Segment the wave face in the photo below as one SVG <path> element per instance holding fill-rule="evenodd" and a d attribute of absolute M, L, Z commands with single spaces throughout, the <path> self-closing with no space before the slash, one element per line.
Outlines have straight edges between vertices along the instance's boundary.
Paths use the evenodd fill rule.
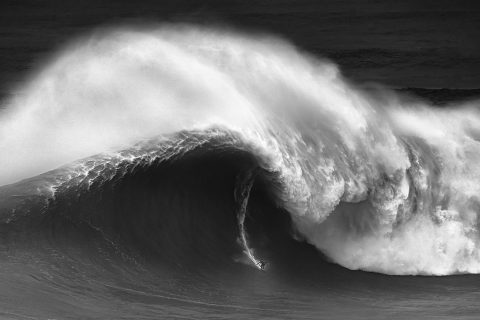
<path fill-rule="evenodd" d="M 185 26 L 172 25 L 148 29 L 121 29 L 104 31 L 79 40 L 58 54 L 23 87 L 17 97 L 7 102 L 0 118 L 0 141 L 1 225 L 5 246 L 19 248 L 40 241 L 50 248 L 83 240 L 99 250 L 105 245 L 135 257 L 155 257 L 167 265 L 213 265 L 236 264 L 247 256 L 256 264 L 261 259 L 272 259 L 273 254 L 264 248 L 265 238 L 278 240 L 278 246 L 293 241 L 310 243 L 329 260 L 347 268 L 399 275 L 443 275 L 480 272 L 480 251 L 478 217 L 480 206 L 480 117 L 477 100 L 436 108 L 421 100 L 407 100 L 387 90 L 366 93 L 343 78 L 335 65 L 302 52 L 284 40 L 266 36 L 256 36 Z"/>

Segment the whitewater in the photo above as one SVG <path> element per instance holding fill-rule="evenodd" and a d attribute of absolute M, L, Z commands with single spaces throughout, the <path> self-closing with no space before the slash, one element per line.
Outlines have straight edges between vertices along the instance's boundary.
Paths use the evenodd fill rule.
<path fill-rule="evenodd" d="M 48 61 L 23 85 L 17 88 L 15 96 L 2 104 L 0 116 L 0 185 L 4 186 L 64 166 L 55 176 L 30 189 L 32 194 L 49 191 L 53 199 L 59 186 L 75 179 L 88 182 L 103 174 L 108 166 L 114 173 L 118 163 L 148 161 L 154 158 L 176 156 L 214 137 L 226 135 L 229 144 L 254 154 L 262 169 L 275 174 L 282 187 L 275 189 L 276 204 L 289 212 L 295 228 L 292 237 L 312 244 L 332 261 L 347 268 L 399 275 L 443 275 L 480 272 L 480 239 L 478 218 L 480 211 L 480 124 L 479 101 L 458 103 L 439 108 L 419 99 L 407 99 L 386 89 L 367 91 L 345 79 L 335 63 L 307 54 L 282 38 L 266 35 L 255 35 L 188 25 L 164 25 L 147 28 L 119 28 L 98 31 L 73 42 Z M 200 138 L 163 148 L 172 136 L 184 132 L 195 132 Z M 252 261 L 257 261 L 247 243 L 247 238 L 242 239 Z M 247 196 L 252 185 L 249 181 Z"/>

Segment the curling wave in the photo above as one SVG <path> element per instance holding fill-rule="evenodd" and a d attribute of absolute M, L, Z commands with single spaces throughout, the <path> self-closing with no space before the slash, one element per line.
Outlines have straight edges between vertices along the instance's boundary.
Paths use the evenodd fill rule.
<path fill-rule="evenodd" d="M 121 29 L 104 31 L 78 41 L 64 50 L 22 88 L 17 97 L 7 103 L 0 117 L 0 184 L 2 229 L 11 241 L 13 225 L 23 224 L 35 229 L 35 217 L 56 212 L 69 219 L 79 219 L 114 244 L 116 234 L 142 241 L 149 250 L 161 253 L 174 238 L 151 242 L 154 232 L 151 222 L 111 226 L 118 209 L 113 204 L 119 199 L 110 199 L 112 205 L 100 213 L 89 207 L 88 216 L 71 197 L 81 198 L 93 189 L 100 190 L 110 183 L 124 185 L 124 177 L 136 177 L 135 170 L 179 159 L 192 151 L 213 154 L 231 150 L 242 151 L 250 158 L 235 171 L 237 181 L 247 189 L 237 191 L 237 204 L 233 204 L 235 184 L 229 185 L 231 201 L 223 209 L 237 211 L 237 223 L 221 232 L 239 233 L 244 250 L 253 262 L 258 262 L 247 240 L 248 229 L 243 226 L 250 190 L 258 177 L 248 174 L 253 167 L 263 171 L 261 180 L 270 182 L 269 193 L 274 204 L 289 213 L 292 225 L 291 237 L 311 243 L 332 261 L 345 267 L 391 274 L 427 274 L 480 273 L 480 235 L 477 221 L 480 208 L 480 115 L 475 101 L 435 109 L 421 100 L 407 100 L 386 90 L 372 93 L 357 88 L 344 79 L 335 65 L 303 53 L 287 42 L 274 37 L 256 36 L 176 25 L 148 29 Z M 144 179 L 163 178 L 154 174 L 140 176 Z M 231 257 L 235 251 L 229 247 L 224 257 Z"/>

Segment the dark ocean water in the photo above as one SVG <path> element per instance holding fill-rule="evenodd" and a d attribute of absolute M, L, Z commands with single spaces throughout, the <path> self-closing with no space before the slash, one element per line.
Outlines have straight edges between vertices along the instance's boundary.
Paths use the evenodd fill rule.
<path fill-rule="evenodd" d="M 174 1 L 3 1 L 0 5 L 0 198 L 0 319 L 478 319 L 480 315 L 480 238 L 477 230 L 479 170 L 478 98 L 480 94 L 480 11 L 474 1 Z M 332 76 L 326 58 L 338 66 L 342 76 Z M 343 190 L 329 212 L 330 204 L 340 180 Z M 243 214 L 246 233 L 244 243 L 238 221 Z M 266 270 L 260 270 L 250 260 L 266 261 Z M 133 53 L 118 59 L 117 52 L 131 49 Z M 383 234 L 385 224 L 393 230 Z"/>

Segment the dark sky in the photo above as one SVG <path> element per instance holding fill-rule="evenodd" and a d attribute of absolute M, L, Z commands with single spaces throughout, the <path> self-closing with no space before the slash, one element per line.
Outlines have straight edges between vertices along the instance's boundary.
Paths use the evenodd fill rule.
<path fill-rule="evenodd" d="M 480 5 L 472 1 L 423 1 L 371 0 L 343 1 L 283 0 L 239 1 L 219 0 L 197 1 L 188 0 L 126 1 L 90 1 L 51 1 L 1 1 L 0 8 L 0 89 L 4 95 L 15 84 L 27 77 L 29 71 L 57 48 L 72 38 L 97 27 L 119 24 L 171 21 L 186 21 L 201 24 L 229 25 L 243 30 L 269 32 L 286 37 L 306 51 L 330 58 L 341 66 L 345 75 L 359 82 L 377 82 L 398 87 L 457 88 L 480 88 Z"/>

